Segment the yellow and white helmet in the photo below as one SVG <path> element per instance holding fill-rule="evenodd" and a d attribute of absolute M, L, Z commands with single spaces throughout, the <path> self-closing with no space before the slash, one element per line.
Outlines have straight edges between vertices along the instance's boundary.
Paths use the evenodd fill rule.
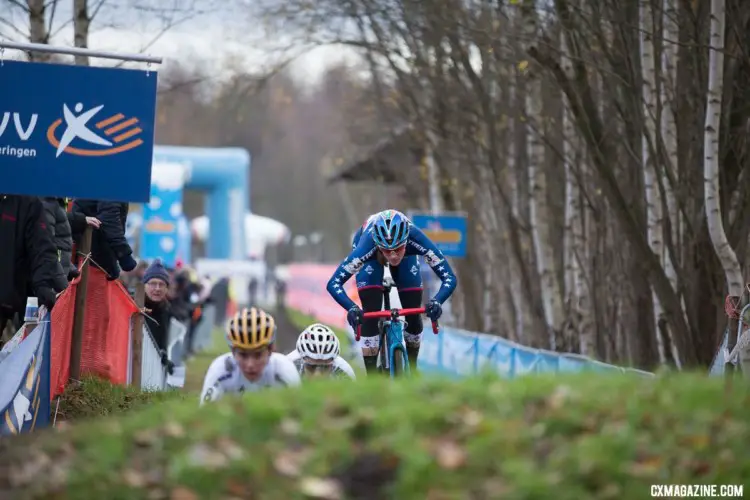
<path fill-rule="evenodd" d="M 270 314 L 259 308 L 252 307 L 242 309 L 229 319 L 226 326 L 226 337 L 229 344 L 232 348 L 236 348 L 244 350 L 255 350 L 270 346 L 275 342 L 276 325 L 274 319 Z"/>

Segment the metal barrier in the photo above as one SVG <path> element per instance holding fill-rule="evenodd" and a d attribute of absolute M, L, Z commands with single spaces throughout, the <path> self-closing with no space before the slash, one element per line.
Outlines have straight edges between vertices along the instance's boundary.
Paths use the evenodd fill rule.
<path fill-rule="evenodd" d="M 167 375 L 166 368 L 163 366 L 160 353 L 156 343 L 151 333 L 148 328 L 144 323 L 143 331 L 142 354 L 141 385 L 142 390 L 147 391 L 161 391 L 166 390 L 167 384 Z"/>
<path fill-rule="evenodd" d="M 180 388 L 184 386 L 186 371 L 185 361 L 186 355 L 186 339 L 188 328 L 186 325 L 174 318 L 171 318 L 169 328 L 169 340 L 167 350 L 167 355 L 169 359 L 174 365 L 172 374 L 168 374 L 167 379 L 167 386 Z"/>

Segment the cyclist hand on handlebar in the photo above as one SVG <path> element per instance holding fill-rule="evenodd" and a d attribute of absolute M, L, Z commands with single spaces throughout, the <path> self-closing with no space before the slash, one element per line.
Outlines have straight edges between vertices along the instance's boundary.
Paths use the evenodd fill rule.
<path fill-rule="evenodd" d="M 432 299 L 425 308 L 425 312 L 428 317 L 434 322 L 440 318 L 442 314 L 442 307 L 439 301 Z"/>
<path fill-rule="evenodd" d="M 350 308 L 347 313 L 347 320 L 351 327 L 356 330 L 358 326 L 362 323 L 363 319 L 363 312 L 361 308 L 355 304 L 355 305 Z"/>

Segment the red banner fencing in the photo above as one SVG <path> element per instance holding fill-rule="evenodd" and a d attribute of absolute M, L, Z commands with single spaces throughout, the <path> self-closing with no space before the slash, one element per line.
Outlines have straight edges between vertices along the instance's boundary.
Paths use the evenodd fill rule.
<path fill-rule="evenodd" d="M 346 311 L 337 303 L 333 299 L 326 290 L 326 284 L 338 266 L 331 264 L 310 264 L 298 263 L 287 266 L 289 275 L 286 302 L 288 307 L 310 315 L 325 324 L 343 329 L 347 328 Z M 350 279 L 344 287 L 350 298 L 359 304 L 359 298 L 357 294 L 355 279 Z"/>

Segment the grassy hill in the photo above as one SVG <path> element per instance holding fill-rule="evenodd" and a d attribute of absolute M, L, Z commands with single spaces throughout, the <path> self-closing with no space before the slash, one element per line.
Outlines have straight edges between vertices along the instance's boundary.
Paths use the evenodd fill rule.
<path fill-rule="evenodd" d="M 650 496 L 650 484 L 675 483 L 742 484 L 750 474 L 750 461 L 744 460 L 750 440 L 750 390 L 740 383 L 726 388 L 723 380 L 687 375 L 645 380 L 636 376 L 525 378 L 512 381 L 484 378 L 450 381 L 427 377 L 394 383 L 387 380 L 334 381 L 228 399 L 199 410 L 194 400 L 168 401 L 115 418 L 102 419 L 0 441 L 0 498 L 148 499 L 247 498 L 270 499 L 441 499 L 547 498 L 579 500 L 587 498 L 638 499 Z"/>

